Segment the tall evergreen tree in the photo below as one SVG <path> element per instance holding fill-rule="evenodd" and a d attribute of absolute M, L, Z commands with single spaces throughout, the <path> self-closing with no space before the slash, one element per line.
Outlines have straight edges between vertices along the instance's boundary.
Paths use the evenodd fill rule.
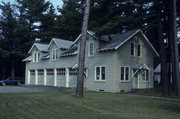
<path fill-rule="evenodd" d="M 81 33 L 82 19 L 83 15 L 82 6 L 80 3 L 81 0 L 63 0 L 64 3 L 61 9 L 60 7 L 58 10 L 60 15 L 57 17 L 55 26 L 55 30 L 56 32 L 55 37 L 58 37 L 63 38 L 69 40 L 73 40 Z"/>

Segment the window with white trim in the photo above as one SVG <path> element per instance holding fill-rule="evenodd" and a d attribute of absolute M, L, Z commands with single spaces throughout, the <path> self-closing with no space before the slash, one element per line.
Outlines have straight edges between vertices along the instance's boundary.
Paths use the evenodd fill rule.
<path fill-rule="evenodd" d="M 135 56 L 135 43 L 131 43 L 131 56 Z"/>
<path fill-rule="evenodd" d="M 65 68 L 58 68 L 57 71 L 57 75 L 65 75 Z"/>
<path fill-rule="evenodd" d="M 121 67 L 121 80 L 124 81 L 128 81 L 129 79 L 129 74 L 130 70 L 129 72 L 129 67 L 123 66 L 125 67 Z"/>
<path fill-rule="evenodd" d="M 93 56 L 94 54 L 94 43 L 90 42 L 92 43 L 89 43 L 88 50 L 88 56 Z"/>
<path fill-rule="evenodd" d="M 42 69 L 38 69 L 38 75 L 44 75 L 44 70 Z"/>
<path fill-rule="evenodd" d="M 47 69 L 46 72 L 47 70 L 47 75 L 54 75 L 54 69 Z"/>
<path fill-rule="evenodd" d="M 33 62 L 39 62 L 40 60 L 40 53 L 39 52 L 35 52 L 33 55 Z"/>
<path fill-rule="evenodd" d="M 95 72 L 96 78 L 95 76 L 96 81 L 104 81 L 105 79 L 105 72 L 106 74 L 105 70 L 105 66 L 99 66 L 95 68 Z"/>
<path fill-rule="evenodd" d="M 57 60 L 58 58 L 58 49 L 52 49 L 52 60 Z"/>
<path fill-rule="evenodd" d="M 141 57 L 141 45 L 139 43 L 137 46 L 137 53 L 138 57 Z"/>

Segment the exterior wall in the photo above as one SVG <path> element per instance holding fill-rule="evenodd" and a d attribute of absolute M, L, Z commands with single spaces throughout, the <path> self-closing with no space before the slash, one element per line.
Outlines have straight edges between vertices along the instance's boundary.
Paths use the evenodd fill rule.
<path fill-rule="evenodd" d="M 151 79 L 147 82 L 140 81 L 140 88 L 152 88 L 153 86 L 153 56 L 146 46 L 143 41 L 139 40 L 138 35 L 137 36 L 133 38 L 122 46 L 116 51 L 100 52 L 97 51 L 99 47 L 99 43 L 98 41 L 93 39 L 93 37 L 89 37 L 89 40 L 87 41 L 85 57 L 86 59 L 85 64 L 86 62 L 85 66 L 87 69 L 88 75 L 85 80 L 84 82 L 85 88 L 89 89 L 87 90 L 97 91 L 114 92 L 118 92 L 122 90 L 126 91 L 130 91 L 133 87 L 132 78 L 132 67 L 136 64 L 145 64 L 148 66 L 149 70 L 149 79 Z M 76 64 L 78 64 L 78 59 L 79 55 L 74 56 L 62 57 L 61 57 L 57 60 L 52 61 L 52 57 L 47 60 L 43 60 L 39 62 L 27 62 L 26 65 L 26 84 L 28 84 L 28 71 L 34 69 L 51 69 L 64 68 L 68 69 L 73 67 Z M 56 86 L 65 87 L 72 87 L 72 88 L 76 87 L 77 77 L 77 75 L 69 75 L 69 72 L 68 74 L 62 75 L 57 75 L 56 80 L 56 82 L 55 81 L 54 75 L 47 75 L 46 78 L 46 85 L 54 86 L 56 84 Z M 142 56 L 141 58 L 137 57 L 134 57 L 130 55 L 130 43 L 133 42 L 140 43 L 142 46 Z M 95 67 L 97 66 L 105 66 L 105 81 L 96 81 L 95 78 Z M 120 67 L 122 66 L 129 66 L 130 68 L 130 74 L 129 76 L 130 80 L 128 81 L 121 81 L 120 78 Z M 94 42 L 94 47 L 95 51 L 93 56 L 88 56 L 88 45 L 90 42 Z M 44 79 L 43 75 L 42 77 L 38 77 L 38 83 L 39 85 L 43 84 L 44 80 Z M 50 47 L 50 53 L 52 53 L 51 49 L 57 48 L 57 46 L 53 42 Z M 35 84 L 35 80 L 34 82 L 35 77 L 31 76 L 30 77 L 30 84 Z M 61 51 L 59 50 L 59 52 L 63 52 Z M 79 48 L 79 43 L 78 46 Z"/>
<path fill-rule="evenodd" d="M 134 37 L 123 45 L 123 46 L 120 47 L 116 53 L 117 61 L 115 61 L 116 65 L 115 66 L 116 71 L 115 72 L 116 86 L 115 86 L 117 90 L 119 90 L 130 91 L 133 87 L 133 83 L 132 74 L 133 66 L 137 64 L 146 64 L 149 69 L 149 81 L 144 81 L 140 80 L 139 84 L 139 88 L 153 88 L 153 57 L 154 57 L 147 47 L 143 41 L 138 38 L 140 38 L 142 39 L 142 37 L 138 35 L 137 35 Z M 138 57 L 136 52 L 135 52 L 135 56 L 131 56 L 130 52 L 131 48 L 130 44 L 131 42 L 135 42 L 136 43 L 141 44 L 142 52 L 141 51 L 142 57 Z M 130 68 L 130 72 L 129 81 L 121 81 L 120 78 L 121 78 L 120 74 L 120 67 L 122 66 L 128 66 Z M 134 50 L 136 51 L 138 50 Z"/>

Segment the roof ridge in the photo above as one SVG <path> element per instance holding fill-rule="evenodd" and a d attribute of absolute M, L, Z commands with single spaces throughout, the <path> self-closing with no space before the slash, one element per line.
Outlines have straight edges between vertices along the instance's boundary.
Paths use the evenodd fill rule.
<path fill-rule="evenodd" d="M 59 40 L 69 42 L 73 43 L 73 41 L 63 39 L 57 38 L 52 38 L 52 40 Z"/>

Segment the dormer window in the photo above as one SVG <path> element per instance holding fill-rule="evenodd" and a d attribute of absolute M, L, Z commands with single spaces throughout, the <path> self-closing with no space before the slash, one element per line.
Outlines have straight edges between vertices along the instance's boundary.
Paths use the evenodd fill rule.
<path fill-rule="evenodd" d="M 39 62 L 40 60 L 40 53 L 39 52 L 35 52 L 33 55 L 33 62 Z"/>
<path fill-rule="evenodd" d="M 90 42 L 92 43 L 89 43 L 88 52 L 88 56 L 93 56 L 94 54 L 94 43 Z"/>
<path fill-rule="evenodd" d="M 58 49 L 53 49 L 52 52 L 52 60 L 57 60 L 58 58 Z"/>

